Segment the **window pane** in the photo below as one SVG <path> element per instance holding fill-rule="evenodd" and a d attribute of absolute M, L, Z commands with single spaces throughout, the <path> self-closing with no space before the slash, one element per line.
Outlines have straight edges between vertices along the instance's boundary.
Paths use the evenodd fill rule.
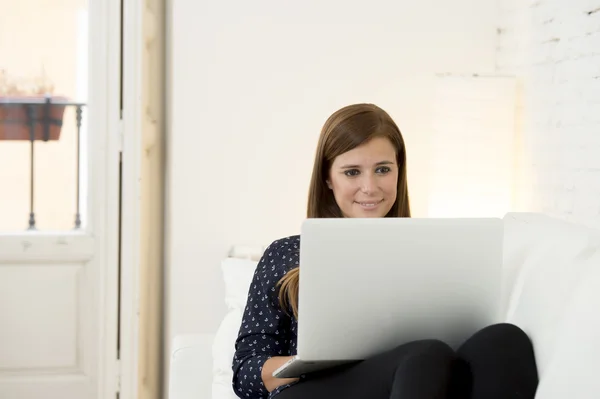
<path fill-rule="evenodd" d="M 16 1 L 0 0 L 2 10 L 0 17 L 0 231 L 26 230 L 31 224 L 38 230 L 71 230 L 76 228 L 77 204 L 86 204 L 86 134 L 88 59 L 88 27 L 87 0 L 22 0 Z M 78 207 L 83 226 L 87 219 L 84 208 Z"/>

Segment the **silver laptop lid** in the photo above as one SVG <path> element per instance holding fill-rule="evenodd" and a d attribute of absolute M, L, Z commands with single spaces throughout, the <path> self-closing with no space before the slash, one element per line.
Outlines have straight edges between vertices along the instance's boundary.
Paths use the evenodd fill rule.
<path fill-rule="evenodd" d="M 300 262 L 298 354 L 303 360 L 345 360 L 362 359 L 415 339 L 438 338 L 455 347 L 478 329 L 498 321 L 501 279 L 503 240 L 503 224 L 501 219 L 432 219 L 400 218 L 340 219 L 308 219 L 303 223 L 301 235 Z"/>

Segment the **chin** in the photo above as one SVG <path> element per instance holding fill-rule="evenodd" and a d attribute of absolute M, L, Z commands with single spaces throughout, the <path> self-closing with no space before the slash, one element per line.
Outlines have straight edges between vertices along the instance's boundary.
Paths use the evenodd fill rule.
<path fill-rule="evenodd" d="M 386 209 L 368 210 L 367 211 L 360 209 L 352 209 L 351 212 L 346 213 L 346 217 L 355 218 L 383 218 L 389 213 L 390 209 Z"/>

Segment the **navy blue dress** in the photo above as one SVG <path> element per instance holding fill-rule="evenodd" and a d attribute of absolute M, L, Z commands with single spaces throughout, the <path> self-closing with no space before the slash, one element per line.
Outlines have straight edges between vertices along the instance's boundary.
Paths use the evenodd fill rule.
<path fill-rule="evenodd" d="M 277 296 L 278 290 L 276 286 L 280 279 L 289 271 L 299 265 L 300 236 L 293 236 L 275 241 L 268 246 L 257 266 L 249 291 L 247 303 L 239 333 L 235 345 L 235 353 L 233 361 L 233 389 L 238 397 L 254 399 L 263 398 L 272 398 L 280 392 L 293 384 L 282 385 L 269 394 L 262 381 L 261 374 L 263 365 L 269 358 L 277 356 L 291 356 L 296 355 L 297 332 L 297 320 L 281 309 Z"/>

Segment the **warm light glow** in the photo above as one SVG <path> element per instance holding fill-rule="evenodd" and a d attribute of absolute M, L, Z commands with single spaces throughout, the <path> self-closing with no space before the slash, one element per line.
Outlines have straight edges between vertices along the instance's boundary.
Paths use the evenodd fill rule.
<path fill-rule="evenodd" d="M 441 195 L 437 195 L 431 196 L 429 204 L 429 217 L 437 217 L 441 218 L 446 217 L 502 217 L 511 210 L 511 202 L 510 197 L 501 195 L 485 198 L 481 196 L 469 199 L 461 195 Z"/>
<path fill-rule="evenodd" d="M 502 217 L 512 209 L 514 169 L 514 129 L 515 83 L 513 78 L 460 76 L 446 76 L 438 76 L 436 99 L 433 108 L 433 128 L 431 146 L 431 166 L 428 217 Z"/>

